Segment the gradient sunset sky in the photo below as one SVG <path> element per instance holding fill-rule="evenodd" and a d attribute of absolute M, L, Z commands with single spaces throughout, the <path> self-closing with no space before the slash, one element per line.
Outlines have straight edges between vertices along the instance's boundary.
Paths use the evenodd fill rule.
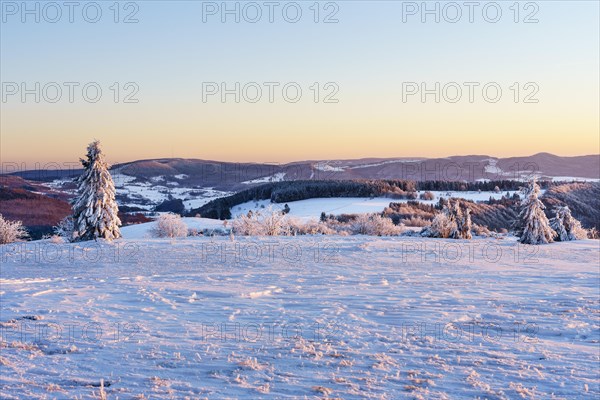
<path fill-rule="evenodd" d="M 66 90 L 58 103 L 35 102 L 30 95 L 24 104 L 18 96 L 3 97 L 1 105 L 1 163 L 74 162 L 84 154 L 86 144 L 95 138 L 101 140 L 109 161 L 114 163 L 146 158 L 179 157 L 232 161 L 284 162 L 297 160 L 485 154 L 493 156 L 528 155 L 544 151 L 562 155 L 599 154 L 599 6 L 597 1 L 538 1 L 537 23 L 514 23 L 513 1 L 500 2 L 503 14 L 498 23 L 485 22 L 480 6 L 475 11 L 473 24 L 465 14 L 458 23 L 422 21 L 419 14 L 402 19 L 403 2 L 385 1 L 338 1 L 337 23 L 314 23 L 311 2 L 299 2 L 304 13 L 298 23 L 287 23 L 278 7 L 270 24 L 266 14 L 258 23 L 221 21 L 220 15 L 210 16 L 203 22 L 203 1 L 143 1 L 138 3 L 137 24 L 114 23 L 111 2 L 102 2 L 103 17 L 96 23 L 86 23 L 76 9 L 74 24 L 65 16 L 57 23 L 21 21 L 19 16 L 3 14 L 1 29 L 1 81 L 43 85 L 48 82 L 98 82 L 104 93 L 99 103 L 87 103 L 76 88 L 73 104 L 66 99 Z M 274 104 L 267 101 L 266 88 L 259 103 L 220 101 L 218 95 L 202 102 L 202 82 L 225 82 L 232 88 L 235 82 L 297 82 L 304 91 L 299 103 L 287 103 L 276 88 Z M 423 104 L 418 95 L 402 102 L 402 82 L 426 82 L 431 89 L 435 82 L 497 82 L 504 91 L 498 103 L 487 103 L 477 88 L 473 104 L 466 100 L 466 86 L 461 101 L 435 103 L 432 96 Z M 134 81 L 139 87 L 138 104 L 114 103 L 110 86 Z M 314 103 L 310 85 L 335 82 L 339 88 L 337 104 Z M 514 102 L 510 87 L 516 82 L 521 84 L 521 97 L 528 93 L 522 86 L 529 81 L 538 84 L 537 103 Z M 518 19 L 522 20 L 534 9 L 522 9 Z M 335 8 L 321 9 L 320 20 Z M 121 10 L 122 17 L 133 9 Z"/>

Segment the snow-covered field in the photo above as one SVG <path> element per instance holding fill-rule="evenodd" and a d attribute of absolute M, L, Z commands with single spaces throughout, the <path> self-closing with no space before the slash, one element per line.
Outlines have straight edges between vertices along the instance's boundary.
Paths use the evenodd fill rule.
<path fill-rule="evenodd" d="M 188 228 L 190 230 L 194 229 L 198 231 L 208 230 L 215 231 L 228 232 L 231 225 L 229 222 L 225 226 L 224 221 L 215 219 L 191 217 L 181 219 Z M 153 237 L 152 232 L 157 225 L 156 221 L 146 223 L 131 225 L 121 228 L 121 232 L 124 239 L 147 239 Z"/>
<path fill-rule="evenodd" d="M 509 239 L 460 241 L 410 238 L 324 237 L 240 238 L 233 242 L 223 237 L 208 238 L 121 240 L 111 243 L 54 244 L 42 241 L 0 246 L 1 286 L 0 398 L 99 398 L 101 380 L 108 399 L 235 398 L 313 398 L 442 399 L 481 398 L 494 399 L 537 398 L 585 399 L 599 397 L 599 242 L 590 240 L 526 248 Z"/>
<path fill-rule="evenodd" d="M 290 208 L 290 216 L 307 219 L 312 218 L 317 220 L 320 216 L 321 212 L 337 215 L 343 214 L 366 213 L 382 212 L 392 202 L 405 202 L 410 201 L 405 199 L 393 199 L 389 197 L 380 197 L 368 198 L 352 197 L 346 198 L 341 197 L 337 198 L 315 198 L 290 202 L 287 203 Z M 488 201 L 490 198 L 499 199 L 508 192 L 511 197 L 516 191 L 500 192 L 452 191 L 448 192 L 432 191 L 435 197 L 434 200 L 423 200 L 417 199 L 413 200 L 426 204 L 437 204 L 440 198 L 447 198 L 451 197 L 475 201 Z M 260 210 L 270 206 L 275 209 L 284 209 L 284 204 L 273 204 L 268 200 L 262 200 L 260 201 L 253 201 L 234 206 L 231 211 L 234 218 L 240 215 L 245 214 L 250 210 Z"/>

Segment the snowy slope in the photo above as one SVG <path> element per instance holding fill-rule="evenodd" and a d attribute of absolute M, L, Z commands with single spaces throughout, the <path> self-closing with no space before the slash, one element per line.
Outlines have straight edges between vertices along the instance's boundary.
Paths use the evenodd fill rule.
<path fill-rule="evenodd" d="M 156 226 L 156 221 L 146 223 L 131 225 L 121 228 L 121 232 L 124 239 L 139 239 L 152 238 L 151 232 Z M 224 221 L 212 219 L 204 218 L 188 217 L 190 218 L 182 218 L 182 221 L 187 225 L 188 229 L 195 229 L 199 231 L 206 229 L 211 230 L 227 230 L 224 225 Z"/>
<path fill-rule="evenodd" d="M 532 249 L 508 240 L 449 241 L 432 239 L 353 237 L 252 238 L 190 238 L 179 240 L 120 240 L 112 244 L 97 242 L 56 245 L 43 241 L 0 246 L 2 263 L 1 286 L 0 398 L 98 398 L 102 379 L 108 399 L 235 398 L 375 398 L 380 399 L 555 398 L 586 399 L 599 397 L 598 241 L 557 243 Z"/>
<path fill-rule="evenodd" d="M 409 200 L 403 199 L 394 199 L 387 197 L 363 198 L 341 198 L 316 198 L 290 202 L 287 203 L 290 208 L 290 215 L 296 217 L 304 219 L 315 218 L 319 218 L 321 213 L 338 215 L 342 214 L 365 213 L 371 213 L 380 212 L 389 206 L 390 202 L 406 202 Z M 497 193 L 493 192 L 458 191 L 450 192 L 431 191 L 435 196 L 434 200 L 414 200 L 427 204 L 437 204 L 440 198 L 454 197 L 474 201 L 484 201 L 490 198 L 499 199 L 508 192 Z M 283 209 L 285 204 L 273 204 L 268 200 L 263 200 L 259 201 L 253 201 L 241 204 L 232 208 L 232 218 L 245 214 L 250 210 L 258 210 L 271 206 L 276 209 Z M 509 191 L 509 195 L 513 195 L 516 191 Z"/>

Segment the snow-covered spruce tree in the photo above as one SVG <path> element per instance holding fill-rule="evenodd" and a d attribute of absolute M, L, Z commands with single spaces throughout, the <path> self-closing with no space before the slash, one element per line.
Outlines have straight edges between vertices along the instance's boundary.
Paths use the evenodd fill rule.
<path fill-rule="evenodd" d="M 567 241 L 583 239 L 587 238 L 587 231 L 582 227 L 580 222 L 573 217 L 572 218 L 571 212 L 568 206 L 564 206 L 556 208 L 556 216 L 550 220 L 550 226 L 556 233 L 555 240 L 560 241 Z"/>
<path fill-rule="evenodd" d="M 73 201 L 74 240 L 81 241 L 102 238 L 110 240 L 122 237 L 119 228 L 121 222 L 118 216 L 118 208 L 115 198 L 115 187 L 98 140 L 88 145 L 86 159 L 80 159 L 85 171 L 77 180 L 78 188 L 78 195 Z"/>
<path fill-rule="evenodd" d="M 519 217 L 520 226 L 517 231 L 521 243 L 536 245 L 540 244 L 551 243 L 556 234 L 550 226 L 548 219 L 544 212 L 545 207 L 539 199 L 540 188 L 534 178 L 524 191 L 524 197 L 520 204 L 522 208 Z"/>
<path fill-rule="evenodd" d="M 463 239 L 472 239 L 472 235 L 471 231 L 472 229 L 471 212 L 470 208 L 467 207 L 464 212 L 462 222 L 461 220 L 460 237 Z"/>
<path fill-rule="evenodd" d="M 459 200 L 455 200 L 454 204 L 450 207 L 450 213 L 451 219 L 454 223 L 452 225 L 452 229 L 449 237 L 455 239 L 460 239 L 461 235 L 463 219 L 463 215 L 460 206 Z"/>

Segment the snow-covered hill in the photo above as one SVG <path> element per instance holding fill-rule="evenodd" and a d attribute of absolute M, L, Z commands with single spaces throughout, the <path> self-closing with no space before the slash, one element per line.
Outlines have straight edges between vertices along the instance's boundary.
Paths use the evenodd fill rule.
<path fill-rule="evenodd" d="M 206 187 L 200 188 L 195 186 L 189 187 L 178 183 L 182 176 L 174 177 L 157 176 L 147 180 L 139 180 L 132 176 L 117 173 L 113 175 L 114 184 L 117 190 L 117 199 L 120 206 L 132 207 L 148 211 L 154 210 L 156 206 L 167 200 L 174 198 L 181 199 L 185 208 L 190 209 L 199 207 L 214 199 L 230 195 L 233 192 L 220 191 L 210 187 Z M 47 183 L 47 186 L 55 190 L 63 192 L 73 196 L 76 192 L 76 188 L 71 178 L 63 178 Z"/>
<path fill-rule="evenodd" d="M 319 219 L 321 212 L 336 215 L 346 214 L 378 213 L 383 211 L 392 202 L 407 202 L 407 199 L 395 199 L 388 197 L 360 198 L 361 197 L 339 197 L 337 198 L 317 198 L 288 202 L 290 209 L 289 215 L 303 219 Z M 456 198 L 474 201 L 483 201 L 491 199 L 499 199 L 508 193 L 510 197 L 517 191 L 497 192 L 451 191 L 453 192 L 430 191 L 434 196 L 434 200 L 425 200 L 419 199 L 411 200 L 427 204 L 437 204 L 440 198 Z M 268 207 L 283 210 L 285 204 L 273 204 L 268 200 L 261 200 L 259 201 L 252 201 L 235 206 L 231 209 L 233 218 L 243 214 L 247 214 L 250 210 L 254 211 L 264 209 Z"/>
<path fill-rule="evenodd" d="M 46 241 L 0 246 L 2 265 L 1 288 L 0 397 L 8 399 L 37 398 L 100 398 L 101 381 L 108 399 L 151 398 L 375 398 L 379 399 L 460 398 L 555 398 L 586 399 L 599 397 L 598 241 L 584 241 L 525 248 L 510 240 L 449 241 L 436 239 L 308 236 L 272 238 L 210 238 L 119 240 L 111 244 L 100 242 L 56 245 Z"/>

